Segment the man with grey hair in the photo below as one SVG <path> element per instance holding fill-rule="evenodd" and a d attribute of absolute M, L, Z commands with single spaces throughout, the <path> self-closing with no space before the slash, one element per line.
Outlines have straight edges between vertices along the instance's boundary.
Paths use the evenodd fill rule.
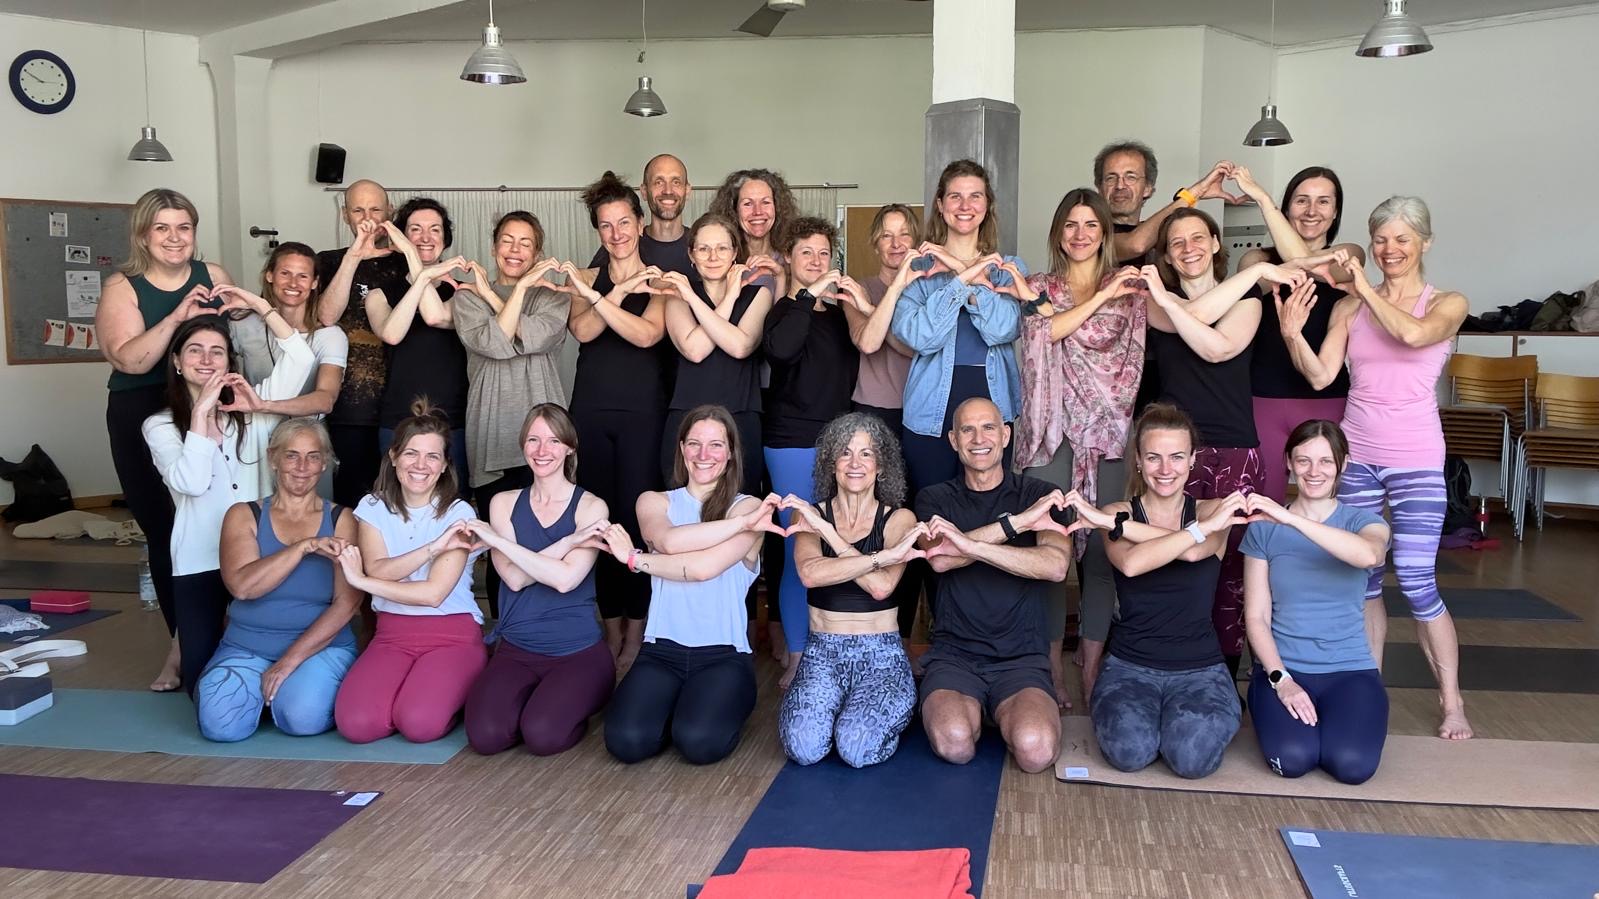
<path fill-rule="evenodd" d="M 354 240 L 350 246 L 317 254 L 317 275 L 321 292 L 318 305 L 319 326 L 337 325 L 347 334 L 349 349 L 344 379 L 337 400 L 326 421 L 338 463 L 333 480 L 334 501 L 353 509 L 371 488 L 379 470 L 379 408 L 386 379 L 385 346 L 372 329 L 365 310 L 365 297 L 373 290 L 381 290 L 392 303 L 404 296 L 409 286 L 408 269 L 403 255 L 393 250 L 382 226 L 393 212 L 386 190 L 375 181 L 363 179 L 352 183 L 344 193 L 343 213 Z"/>
<path fill-rule="evenodd" d="M 1133 140 L 1120 140 L 1107 145 L 1094 158 L 1094 183 L 1109 204 L 1113 215 L 1117 261 L 1122 265 L 1141 265 L 1153 248 L 1160 229 L 1166 218 L 1179 209 L 1194 206 L 1200 199 L 1221 199 L 1232 205 L 1247 203 L 1247 198 L 1226 192 L 1222 187 L 1234 164 L 1225 160 L 1217 162 L 1202 180 L 1177 192 L 1171 201 L 1147 219 L 1141 219 L 1143 205 L 1155 193 L 1158 170 L 1158 164 L 1153 150 L 1144 143 Z"/>

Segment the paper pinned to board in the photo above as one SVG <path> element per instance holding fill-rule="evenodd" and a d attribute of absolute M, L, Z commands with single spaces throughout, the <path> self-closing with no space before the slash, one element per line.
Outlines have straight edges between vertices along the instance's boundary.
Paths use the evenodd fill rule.
<path fill-rule="evenodd" d="M 53 346 L 58 347 L 65 346 L 66 339 L 69 331 L 68 323 L 62 320 L 46 319 L 44 323 L 43 344 L 47 346 Z"/>
<path fill-rule="evenodd" d="M 65 271 L 67 310 L 67 318 L 93 318 L 96 313 L 101 294 L 101 274 L 97 271 Z"/>
<path fill-rule="evenodd" d="M 52 237 L 64 238 L 69 236 L 69 226 L 68 213 L 64 212 L 53 212 L 49 214 L 49 235 Z"/>

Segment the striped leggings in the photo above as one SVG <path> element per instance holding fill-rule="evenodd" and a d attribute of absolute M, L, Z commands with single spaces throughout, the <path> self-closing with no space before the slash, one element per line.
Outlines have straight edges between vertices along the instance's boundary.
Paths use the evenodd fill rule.
<path fill-rule="evenodd" d="M 1414 620 L 1430 621 L 1442 616 L 1446 610 L 1436 584 L 1437 555 L 1447 503 L 1446 487 L 1441 469 L 1379 467 L 1350 460 L 1338 487 L 1340 501 L 1381 515 L 1386 499 L 1392 531 L 1392 554 L 1400 587 L 1411 608 Z M 1383 565 L 1370 571 L 1366 595 L 1367 601 L 1381 601 Z"/>

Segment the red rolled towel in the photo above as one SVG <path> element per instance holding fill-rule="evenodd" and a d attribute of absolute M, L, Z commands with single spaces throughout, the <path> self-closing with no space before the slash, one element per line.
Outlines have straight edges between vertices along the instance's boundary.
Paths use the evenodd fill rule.
<path fill-rule="evenodd" d="M 970 852 L 964 848 L 905 851 L 854 851 L 783 847 L 750 849 L 737 872 L 709 878 L 700 894 L 701 899 L 729 899 L 751 897 L 766 899 L 971 899 Z"/>
<path fill-rule="evenodd" d="M 90 607 L 89 592 L 79 591 L 49 590 L 36 592 L 30 595 L 29 604 L 30 611 L 63 614 L 69 614 L 87 611 Z"/>

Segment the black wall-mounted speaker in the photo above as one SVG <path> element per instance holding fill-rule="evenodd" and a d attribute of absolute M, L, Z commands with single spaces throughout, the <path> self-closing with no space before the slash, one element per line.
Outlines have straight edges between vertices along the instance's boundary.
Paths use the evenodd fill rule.
<path fill-rule="evenodd" d="M 315 157 L 315 169 L 314 180 L 319 183 L 328 184 L 338 184 L 343 182 L 346 156 L 345 148 L 333 144 L 323 143 L 318 145 Z"/>

